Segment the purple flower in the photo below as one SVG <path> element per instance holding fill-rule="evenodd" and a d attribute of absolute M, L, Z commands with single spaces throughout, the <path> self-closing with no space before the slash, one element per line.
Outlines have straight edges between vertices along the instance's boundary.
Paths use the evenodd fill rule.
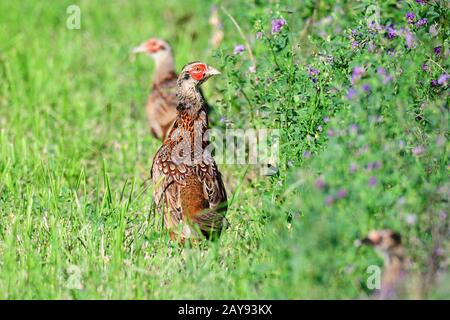
<path fill-rule="evenodd" d="M 354 39 L 351 43 L 351 48 L 354 49 L 355 49 L 359 47 L 359 42 L 355 40 Z"/>
<path fill-rule="evenodd" d="M 235 55 L 240 54 L 242 54 L 245 50 L 245 46 L 240 44 L 238 45 L 236 45 L 234 49 L 234 53 Z"/>
<path fill-rule="evenodd" d="M 433 87 L 435 87 L 439 86 L 438 82 L 439 81 L 434 79 L 430 81 L 430 85 Z"/>
<path fill-rule="evenodd" d="M 375 176 L 371 176 L 369 179 L 368 184 L 370 187 L 374 187 L 377 183 L 377 178 Z"/>
<path fill-rule="evenodd" d="M 370 90 L 370 85 L 368 84 L 364 84 L 362 87 L 365 92 L 369 92 Z"/>
<path fill-rule="evenodd" d="M 423 154 L 425 150 L 423 146 L 417 146 L 412 149 L 412 151 L 413 155 L 418 156 Z"/>
<path fill-rule="evenodd" d="M 439 213 L 439 218 L 441 221 L 445 221 L 447 219 L 448 215 L 446 212 L 442 211 Z"/>
<path fill-rule="evenodd" d="M 357 91 L 355 89 L 351 88 L 350 87 L 347 94 L 347 98 L 350 100 L 351 100 L 357 95 Z"/>
<path fill-rule="evenodd" d="M 422 71 L 428 71 L 428 67 L 425 63 L 421 65 L 423 66 L 421 67 Z"/>
<path fill-rule="evenodd" d="M 357 66 L 352 69 L 352 74 L 351 83 L 353 84 L 357 81 L 364 75 L 365 71 L 363 67 Z"/>
<path fill-rule="evenodd" d="M 308 69 L 308 73 L 309 77 L 313 83 L 316 83 L 317 82 L 317 78 L 316 78 L 319 74 L 320 73 L 319 70 L 312 68 L 309 67 Z"/>
<path fill-rule="evenodd" d="M 261 39 L 263 35 L 264 34 L 260 31 L 256 33 L 256 39 Z"/>
<path fill-rule="evenodd" d="M 328 117 L 324 117 L 323 120 L 324 123 L 328 123 L 330 120 L 330 118 Z"/>
<path fill-rule="evenodd" d="M 425 18 L 421 18 L 423 19 L 418 20 L 416 24 L 416 27 L 420 28 L 421 27 L 427 24 L 427 19 Z"/>
<path fill-rule="evenodd" d="M 406 42 L 407 47 L 410 49 L 415 47 L 415 38 L 413 34 L 407 29 L 401 29 L 401 33 L 404 38 Z"/>
<path fill-rule="evenodd" d="M 337 197 L 342 199 L 343 198 L 347 196 L 348 194 L 348 193 L 346 189 L 340 189 L 337 193 Z"/>
<path fill-rule="evenodd" d="M 330 129 L 327 130 L 327 133 L 328 137 L 333 137 L 335 134 L 334 130 L 330 128 Z"/>
<path fill-rule="evenodd" d="M 434 48 L 434 52 L 437 57 L 438 57 L 440 56 L 442 47 L 440 46 L 438 46 Z"/>
<path fill-rule="evenodd" d="M 397 31 L 396 33 L 395 26 L 393 25 L 391 25 L 386 28 L 387 34 L 388 39 L 392 39 L 396 37 L 397 35 Z"/>
<path fill-rule="evenodd" d="M 356 163 L 351 163 L 349 169 L 349 170 L 351 173 L 355 173 L 357 171 L 358 167 Z"/>
<path fill-rule="evenodd" d="M 226 121 L 226 119 L 223 115 L 220 119 L 221 124 L 222 123 L 225 123 Z"/>
<path fill-rule="evenodd" d="M 350 134 L 354 135 L 357 134 L 358 130 L 358 125 L 356 124 L 351 124 L 349 128 Z"/>
<path fill-rule="evenodd" d="M 445 73 L 446 74 L 442 74 L 437 81 L 437 82 L 439 85 L 443 85 L 446 86 L 447 84 L 448 79 L 450 78 L 449 74 Z"/>
<path fill-rule="evenodd" d="M 273 19 L 271 22 L 272 28 L 271 32 L 273 33 L 271 34 L 276 34 L 280 32 L 281 28 L 285 25 L 286 25 L 286 21 L 282 18 L 278 19 Z"/>
<path fill-rule="evenodd" d="M 376 45 L 372 42 L 371 41 L 368 45 L 367 49 L 370 53 L 375 51 L 376 49 Z"/>
<path fill-rule="evenodd" d="M 311 156 L 311 152 L 308 150 L 307 150 L 303 152 L 303 157 L 306 158 L 310 158 Z"/>
<path fill-rule="evenodd" d="M 325 185 L 326 185 L 325 180 L 323 176 L 321 176 L 316 179 L 315 184 L 316 188 L 320 190 L 324 189 Z"/>
<path fill-rule="evenodd" d="M 377 69 L 377 73 L 380 75 L 385 75 L 387 74 L 385 68 L 381 67 L 378 67 Z"/>
<path fill-rule="evenodd" d="M 425 5 L 426 3 L 426 1 L 424 0 L 415 0 L 415 2 L 421 5 Z"/>
<path fill-rule="evenodd" d="M 325 204 L 328 205 L 332 205 L 334 202 L 334 197 L 332 196 L 327 196 L 325 200 Z"/>
<path fill-rule="evenodd" d="M 415 14 L 412 12 L 407 12 L 405 16 L 407 21 L 409 22 L 407 23 L 411 23 L 414 22 L 415 18 Z"/>

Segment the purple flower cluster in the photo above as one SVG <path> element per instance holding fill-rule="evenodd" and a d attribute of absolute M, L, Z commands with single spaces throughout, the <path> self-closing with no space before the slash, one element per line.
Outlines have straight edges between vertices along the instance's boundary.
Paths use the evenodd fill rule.
<path fill-rule="evenodd" d="M 387 37 L 388 39 L 392 39 L 396 37 L 397 35 L 397 31 L 395 30 L 395 26 L 391 24 L 392 25 L 387 26 L 386 29 Z"/>
<path fill-rule="evenodd" d="M 317 189 L 322 190 L 324 189 L 326 185 L 325 180 L 323 176 L 320 176 L 320 177 L 316 179 L 315 184 L 315 185 Z"/>
<path fill-rule="evenodd" d="M 443 85 L 446 86 L 447 84 L 447 82 L 450 78 L 449 74 L 445 73 L 446 74 L 442 74 L 439 78 L 438 81 L 437 81 L 439 85 Z"/>
<path fill-rule="evenodd" d="M 416 24 L 416 27 L 420 28 L 421 27 L 427 24 L 427 19 L 425 18 L 421 18 L 423 19 L 419 19 Z"/>
<path fill-rule="evenodd" d="M 442 47 L 443 46 L 438 46 L 433 49 L 435 55 L 438 57 L 441 55 Z"/>
<path fill-rule="evenodd" d="M 309 67 L 308 69 L 308 73 L 309 77 L 313 83 L 316 83 L 317 81 L 317 77 L 320 73 L 319 70 Z"/>
<path fill-rule="evenodd" d="M 450 78 L 450 75 L 447 73 L 443 73 L 438 79 L 434 79 L 430 81 L 430 85 L 433 87 L 437 87 L 442 86 L 446 87 Z"/>
<path fill-rule="evenodd" d="M 352 72 L 351 83 L 354 84 L 360 79 L 361 79 L 365 72 L 364 68 L 359 66 L 358 66 L 354 68 L 353 67 Z"/>
<path fill-rule="evenodd" d="M 377 182 L 377 178 L 375 176 L 371 176 L 369 179 L 368 184 L 371 188 L 372 187 L 376 186 Z"/>
<path fill-rule="evenodd" d="M 245 50 L 245 46 L 241 44 L 237 44 L 239 45 L 236 45 L 234 49 L 234 53 L 235 55 L 242 54 Z"/>
<path fill-rule="evenodd" d="M 351 163 L 349 167 L 350 174 L 351 173 L 355 173 L 358 169 L 358 167 L 356 163 Z"/>
<path fill-rule="evenodd" d="M 415 20 L 415 14 L 412 12 L 407 12 L 405 16 L 408 23 L 413 23 Z"/>
<path fill-rule="evenodd" d="M 279 33 L 282 27 L 288 23 L 285 22 L 287 21 L 282 18 L 278 19 L 273 19 L 271 22 L 272 27 L 271 32 L 272 34 L 276 34 Z"/>
<path fill-rule="evenodd" d="M 414 48 L 416 46 L 415 43 L 415 38 L 413 34 L 407 29 L 401 29 L 401 33 L 406 42 L 407 47 L 410 49 Z"/>
<path fill-rule="evenodd" d="M 347 95 L 347 97 L 350 101 L 351 100 L 357 96 L 357 91 L 353 88 L 349 88 Z"/>

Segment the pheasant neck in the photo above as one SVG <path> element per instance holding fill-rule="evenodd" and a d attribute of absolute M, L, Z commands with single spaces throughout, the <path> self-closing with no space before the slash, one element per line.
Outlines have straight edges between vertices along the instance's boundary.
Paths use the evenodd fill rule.
<path fill-rule="evenodd" d="M 206 111 L 205 101 L 202 95 L 197 87 L 193 87 L 184 83 L 178 85 L 176 96 L 177 94 L 178 103 L 177 108 L 179 115 L 186 114 L 194 119 L 197 118 L 201 111 Z"/>
<path fill-rule="evenodd" d="M 155 63 L 156 67 L 154 75 L 153 84 L 156 85 L 160 84 L 168 80 L 171 80 L 176 78 L 176 73 L 175 69 L 174 60 L 172 56 L 168 54 L 162 57 L 155 59 Z"/>

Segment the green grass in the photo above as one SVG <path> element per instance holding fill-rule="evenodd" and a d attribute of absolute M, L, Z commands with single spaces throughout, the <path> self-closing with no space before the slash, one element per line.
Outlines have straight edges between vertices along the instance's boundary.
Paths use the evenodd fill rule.
<path fill-rule="evenodd" d="M 369 248 L 356 249 L 352 243 L 373 228 L 390 227 L 401 231 L 416 272 L 426 272 L 430 254 L 437 246 L 445 253 L 438 259 L 440 275 L 433 297 L 449 298 L 448 283 L 444 277 L 448 268 L 448 217 L 440 221 L 439 213 L 448 211 L 448 87 L 431 88 L 428 83 L 450 68 L 446 59 L 433 57 L 433 47 L 441 44 L 448 48 L 448 7 L 423 8 L 410 1 L 393 10 L 393 0 L 381 3 L 382 23 L 404 24 L 404 12 L 411 10 L 439 25 L 439 37 L 428 37 L 425 30 L 417 30 L 419 47 L 408 51 L 400 38 L 389 42 L 382 36 L 373 36 L 365 31 L 364 12 L 369 2 L 324 1 L 318 6 L 315 1 L 284 1 L 278 3 L 225 1 L 224 5 L 237 20 L 253 48 L 257 66 L 256 75 L 248 72 L 250 62 L 247 53 L 235 57 L 232 47 L 243 42 L 230 20 L 221 12 L 226 37 L 218 51 L 209 47 L 209 1 L 163 1 L 77 1 L 81 9 L 81 30 L 66 29 L 66 8 L 74 1 L 0 1 L 0 299 L 196 299 L 365 298 L 368 294 L 365 284 L 367 265 L 382 263 Z M 153 211 L 150 167 L 159 142 L 149 135 L 143 107 L 148 94 L 154 64 L 146 57 L 130 58 L 130 49 L 152 36 L 164 37 L 173 45 L 178 68 L 193 60 L 203 60 L 221 69 L 223 76 L 208 83 L 205 92 L 213 108 L 211 119 L 215 128 L 277 128 L 281 133 L 279 174 L 246 181 L 246 166 L 220 165 L 231 201 L 227 216 L 231 225 L 217 242 L 182 248 L 169 241 L 159 214 Z M 371 84 L 371 94 L 361 93 L 351 101 L 346 98 L 353 66 L 364 65 L 367 71 L 361 81 Z M 366 49 L 352 50 L 348 38 L 351 28 L 361 29 L 360 42 L 372 41 L 383 50 L 371 55 Z M 270 19 L 283 16 L 288 24 L 277 37 L 270 34 Z M 344 187 L 349 196 L 327 207 L 325 199 Z M 375 71 L 382 64 L 394 79 L 385 87 Z M 365 165 L 378 160 L 383 166 L 375 173 L 364 172 Z M 321 70 L 317 84 L 308 77 L 308 65 Z M 328 181 L 325 191 L 313 187 L 321 174 Z M 371 175 L 376 175 L 379 183 L 373 190 L 366 185 Z M 425 147 L 424 156 L 416 156 L 411 152 L 418 144 Z M 418 72 L 424 60 L 433 68 L 428 74 Z M 348 167 L 355 162 L 360 171 L 349 176 Z M 351 124 L 358 124 L 358 134 L 347 133 Z M 418 219 L 414 225 L 404 222 L 410 214 Z M 264 39 L 255 40 L 254 33 L 264 29 Z M 395 48 L 397 56 L 384 53 L 388 47 Z M 371 120 L 382 114 L 384 120 L 378 123 Z M 368 150 L 360 156 L 354 156 L 358 149 Z M 329 39 L 320 36 L 320 30 L 329 33 Z M 327 136 L 329 128 L 341 134 Z M 313 152 L 310 158 L 302 156 L 306 150 Z M 332 23 L 322 22 L 331 13 Z M 333 63 L 323 58 L 332 54 Z M 227 125 L 218 120 L 225 116 Z"/>

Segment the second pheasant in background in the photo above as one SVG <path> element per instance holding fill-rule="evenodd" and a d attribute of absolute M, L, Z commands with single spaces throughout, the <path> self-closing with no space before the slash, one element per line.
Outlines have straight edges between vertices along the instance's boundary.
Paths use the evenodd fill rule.
<path fill-rule="evenodd" d="M 176 73 L 173 53 L 169 44 L 161 39 L 152 38 L 132 50 L 133 54 L 144 53 L 152 57 L 155 62 L 155 70 L 151 89 L 151 93 L 147 101 L 146 108 L 146 114 L 151 133 L 158 139 L 163 140 L 172 126 L 177 114 L 176 108 L 177 104 L 176 93 L 177 74 Z"/>

